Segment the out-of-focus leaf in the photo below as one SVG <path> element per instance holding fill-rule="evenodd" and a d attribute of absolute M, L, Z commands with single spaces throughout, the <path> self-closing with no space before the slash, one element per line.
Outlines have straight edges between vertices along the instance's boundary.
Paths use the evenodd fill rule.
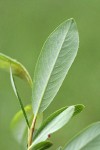
<path fill-rule="evenodd" d="M 9 57 L 1 53 L 0 54 L 0 68 L 1 68 L 8 71 L 9 72 L 11 66 L 12 70 L 12 73 L 17 76 L 27 81 L 28 81 L 28 82 L 32 88 L 32 80 L 28 72 L 24 66 L 16 60 Z"/>
<path fill-rule="evenodd" d="M 87 128 L 84 130 L 67 144 L 63 150 L 100 150 L 100 122 L 97 122 L 91 125 Z"/>
<path fill-rule="evenodd" d="M 11 123 L 11 129 L 14 137 L 17 141 L 18 143 L 25 146 L 26 148 L 27 144 L 27 139 L 28 131 L 28 127 L 24 118 L 22 110 L 18 112 L 17 112 L 13 119 Z M 31 105 L 29 105 L 24 108 L 27 115 L 29 121 L 31 121 L 33 117 L 32 109 Z"/>
<path fill-rule="evenodd" d="M 67 124 L 74 114 L 75 113 L 76 115 L 76 111 L 78 113 L 82 111 L 83 107 L 83 105 L 77 105 L 75 106 L 71 106 L 62 108 L 59 110 L 55 112 L 47 118 L 38 130 L 34 138 L 33 137 L 33 142 L 31 146 L 32 147 L 36 144 L 42 141 L 44 141 L 48 138 L 49 138 L 50 135 L 61 128 L 66 124 Z"/>
<path fill-rule="evenodd" d="M 26 148 L 27 144 L 28 129 L 28 127 L 25 121 L 22 110 L 18 112 L 17 112 L 13 119 L 11 123 L 11 129 L 14 136 L 14 137 L 18 143 L 22 145 Z M 29 105 L 24 108 L 28 118 L 29 122 L 30 126 L 31 124 L 34 116 L 33 114 L 32 107 L 33 106 Z M 43 117 L 43 113 L 39 114 L 38 113 L 37 120 L 36 124 L 35 129 L 38 129 L 42 122 Z"/>
<path fill-rule="evenodd" d="M 62 83 L 65 78 L 67 73 L 73 62 L 76 56 L 78 50 L 79 44 L 79 38 L 76 24 L 74 20 L 72 19 L 70 19 L 64 22 L 56 29 L 54 31 L 48 38 L 45 42 L 36 65 L 33 83 L 34 84 L 33 88 L 32 99 L 33 110 L 35 117 L 38 113 L 39 112 L 43 112 L 48 106 L 52 101 L 57 93 Z"/>
<path fill-rule="evenodd" d="M 44 142 L 41 142 L 35 145 L 34 146 L 32 149 L 28 149 L 31 150 L 44 150 L 50 148 L 53 144 L 51 142 L 47 141 L 42 141 Z"/>

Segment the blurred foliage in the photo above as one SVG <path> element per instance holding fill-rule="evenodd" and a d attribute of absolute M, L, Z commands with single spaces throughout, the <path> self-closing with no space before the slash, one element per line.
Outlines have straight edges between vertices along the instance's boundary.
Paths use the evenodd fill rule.
<path fill-rule="evenodd" d="M 50 105 L 49 109 L 45 111 L 45 118 L 50 113 L 61 107 L 66 105 L 70 105 L 79 103 L 83 103 L 86 107 L 84 111 L 80 115 L 75 117 L 71 122 L 57 133 L 51 136 L 52 141 L 55 141 L 52 150 L 55 150 L 57 146 L 61 143 L 62 145 L 74 135 L 84 127 L 92 122 L 100 120 L 99 113 L 100 115 L 100 91 L 99 93 L 100 85 L 99 81 L 100 79 L 100 41 L 99 43 L 100 37 L 100 0 L 86 0 L 82 1 L 78 0 L 29 0 L 0 0 L 0 52 L 10 56 L 18 60 L 24 64 L 29 71 L 32 77 L 33 76 L 35 64 L 41 49 L 42 45 L 47 37 L 55 28 L 57 26 L 66 19 L 74 17 L 77 23 L 80 37 L 80 45 L 78 54 L 76 59 L 70 70 L 64 83 L 55 99 L 55 101 Z M 4 72 L 0 70 L 0 131 L 0 149 L 9 150 L 23 150 L 15 141 L 12 136 L 9 126 L 11 120 L 14 115 L 20 108 L 15 96 L 13 92 L 10 84 L 9 75 Z M 31 94 L 30 89 L 27 84 L 16 78 L 18 88 L 23 100 L 25 105 L 30 103 L 31 99 Z"/>

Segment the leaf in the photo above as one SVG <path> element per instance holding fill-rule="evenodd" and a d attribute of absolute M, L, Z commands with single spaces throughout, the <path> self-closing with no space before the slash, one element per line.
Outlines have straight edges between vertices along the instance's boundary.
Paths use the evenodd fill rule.
<path fill-rule="evenodd" d="M 44 150 L 50 148 L 53 144 L 51 142 L 47 141 L 42 141 L 44 142 L 41 142 L 35 145 L 31 150 Z M 30 149 L 29 148 L 29 150 L 30 150 Z"/>
<path fill-rule="evenodd" d="M 27 135 L 28 129 L 27 125 L 23 116 L 23 114 L 22 110 L 18 112 L 17 112 L 13 119 L 11 123 L 11 127 L 13 134 L 14 138 L 16 139 L 18 143 L 22 145 L 22 143 L 25 147 L 27 144 Z M 33 115 L 31 105 L 29 105 L 24 108 L 26 113 L 27 113 L 28 120 L 30 121 L 33 117 Z"/>
<path fill-rule="evenodd" d="M 32 88 L 32 80 L 28 72 L 24 66 L 16 60 L 9 57 L 1 53 L 0 54 L 0 68 L 8 71 L 9 72 L 11 66 L 12 70 L 12 73 L 17 76 L 27 81 L 28 81 L 28 82 Z"/>
<path fill-rule="evenodd" d="M 67 144 L 63 150 L 74 150 L 72 149 L 77 150 L 100 150 L 100 122 L 97 122 L 91 125 L 80 133 L 80 134 L 75 137 L 74 138 L 74 139 Z"/>
<path fill-rule="evenodd" d="M 62 83 L 65 78 L 67 73 L 73 62 L 76 56 L 78 50 L 79 44 L 79 38 L 77 29 L 75 21 L 73 19 L 69 19 L 61 24 L 48 38 L 44 44 L 44 45 L 40 54 L 35 70 L 34 79 L 34 83 L 32 95 L 33 110 L 35 117 L 38 113 L 39 112 L 43 112 L 48 106 L 52 101 L 57 93 Z"/>
<path fill-rule="evenodd" d="M 48 117 L 41 126 L 38 130 L 34 138 L 33 137 L 33 142 L 31 146 L 32 147 L 36 144 L 42 141 L 44 141 L 48 138 L 49 138 L 50 135 L 61 128 L 66 124 L 67 124 L 70 119 L 71 119 L 74 114 L 75 112 L 76 114 L 76 109 L 78 110 L 78 107 L 82 108 L 80 110 L 79 108 L 79 112 L 77 111 L 78 114 L 83 108 L 82 106 L 84 105 L 75 105 L 77 106 L 64 107 L 59 110 L 58 110 Z"/>
<path fill-rule="evenodd" d="M 20 104 L 24 117 L 29 128 L 30 128 L 29 122 L 25 111 L 24 108 L 23 103 L 21 99 L 17 90 L 13 76 L 12 72 L 12 68 L 10 66 L 10 77 L 13 90 Z"/>
<path fill-rule="evenodd" d="M 17 142 L 25 147 L 26 147 L 27 143 L 28 129 L 27 125 L 23 116 L 23 114 L 22 109 L 21 111 L 17 112 L 13 119 L 12 120 L 11 124 L 11 128 L 13 135 Z M 27 115 L 30 125 L 31 125 L 31 123 L 33 119 L 34 116 L 32 111 L 32 107 L 33 106 L 29 105 L 24 108 L 24 109 Z M 43 118 L 43 113 L 39 114 L 38 113 L 37 120 L 36 124 L 35 129 L 38 129 L 41 125 Z"/>

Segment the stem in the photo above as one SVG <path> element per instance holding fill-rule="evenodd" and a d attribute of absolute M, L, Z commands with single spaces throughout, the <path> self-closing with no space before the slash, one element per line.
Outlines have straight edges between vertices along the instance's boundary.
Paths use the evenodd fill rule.
<path fill-rule="evenodd" d="M 32 143 L 32 139 L 35 127 L 36 119 L 36 117 L 34 116 L 32 124 L 29 130 L 28 131 L 28 150 L 29 150 L 29 146 L 30 147 Z"/>

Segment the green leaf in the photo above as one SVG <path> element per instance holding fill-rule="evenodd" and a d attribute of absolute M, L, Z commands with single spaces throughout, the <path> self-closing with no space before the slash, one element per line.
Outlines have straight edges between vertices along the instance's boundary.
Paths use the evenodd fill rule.
<path fill-rule="evenodd" d="M 32 147 L 36 144 L 42 141 L 44 141 L 48 138 L 49 138 L 50 135 L 61 128 L 66 124 L 67 124 L 70 119 L 71 119 L 74 114 L 75 112 L 76 114 L 76 109 L 80 111 L 77 111 L 78 114 L 83 108 L 82 106 L 84 105 L 75 105 L 77 106 L 64 107 L 59 110 L 55 112 L 47 118 L 38 130 L 34 138 L 33 137 L 33 142 L 31 146 Z M 80 109 L 77 108 L 80 107 Z"/>
<path fill-rule="evenodd" d="M 17 76 L 27 81 L 28 81 L 28 82 L 32 88 L 32 80 L 28 72 L 24 66 L 20 63 L 14 59 L 11 58 L 1 53 L 0 54 L 0 68 L 8 71 L 9 72 L 11 66 L 12 70 L 12 73 Z"/>
<path fill-rule="evenodd" d="M 38 113 L 39 112 L 43 112 L 48 106 L 52 101 L 57 93 L 62 83 L 65 78 L 67 73 L 73 62 L 76 56 L 78 50 L 79 44 L 79 38 L 77 29 L 75 21 L 73 19 L 69 19 L 61 24 L 48 38 L 44 44 L 44 45 L 41 52 L 35 69 L 34 80 L 34 85 L 32 95 L 33 110 L 35 117 Z"/>
<path fill-rule="evenodd" d="M 23 103 L 20 97 L 17 89 L 15 83 L 12 72 L 12 68 L 10 66 L 10 76 L 12 87 L 17 98 L 20 104 L 21 108 L 23 112 L 24 117 L 29 128 L 30 128 L 29 122 L 25 111 L 24 108 Z"/>
<path fill-rule="evenodd" d="M 100 150 L 100 122 L 97 122 L 93 124 L 89 126 L 89 127 L 84 130 L 72 140 L 67 144 L 63 150 L 74 150 L 72 149 L 77 150 Z"/>
<path fill-rule="evenodd" d="M 83 104 L 79 104 L 75 105 L 75 110 L 73 116 L 74 116 L 81 112 L 85 107 Z"/>
<path fill-rule="evenodd" d="M 47 141 L 42 141 L 44 142 L 41 142 L 37 144 L 31 149 L 29 150 L 44 150 L 50 148 L 53 144 L 51 142 Z"/>
<path fill-rule="evenodd" d="M 13 119 L 12 120 L 11 125 L 11 129 L 14 137 L 19 144 L 24 146 L 25 148 L 27 145 L 27 139 L 28 133 L 28 129 L 27 125 L 23 116 L 23 114 L 22 110 L 18 112 L 17 112 Z M 24 109 L 27 115 L 29 122 L 30 126 L 31 124 L 34 116 L 33 114 L 32 107 L 33 106 L 29 105 L 24 108 Z M 41 125 L 43 118 L 43 113 L 39 114 L 38 113 L 37 120 L 36 124 L 35 129 L 38 129 Z"/>

